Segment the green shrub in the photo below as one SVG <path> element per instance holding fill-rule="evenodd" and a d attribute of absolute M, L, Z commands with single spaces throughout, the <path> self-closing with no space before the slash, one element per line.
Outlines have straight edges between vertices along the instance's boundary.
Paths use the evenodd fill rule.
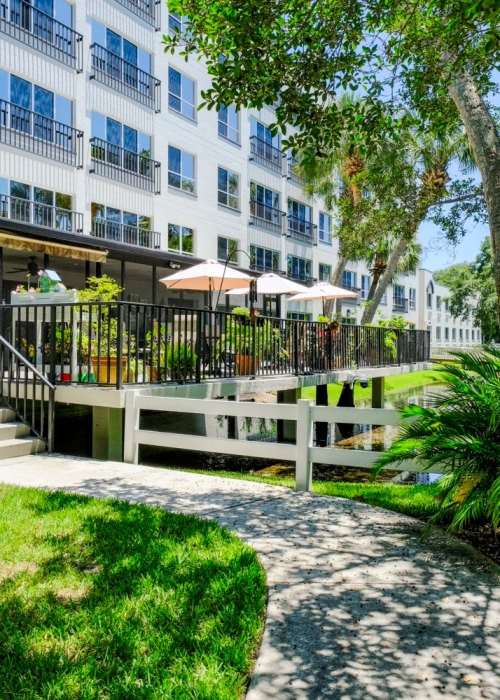
<path fill-rule="evenodd" d="M 439 481 L 440 508 L 434 519 L 449 523 L 450 530 L 461 530 L 473 524 L 487 523 L 496 529 L 500 524 L 500 351 L 494 348 L 486 348 L 478 352 L 453 352 L 457 361 L 441 364 L 435 371 L 445 388 L 444 393 L 434 395 L 431 407 L 409 406 L 403 410 L 403 417 L 413 419 L 402 426 L 400 436 L 374 466 L 377 474 L 384 466 L 392 465 L 411 459 L 423 464 L 426 469 L 445 474 Z"/>
<path fill-rule="evenodd" d="M 190 345 L 184 343 L 177 346 L 169 348 L 167 352 L 167 365 L 172 379 L 183 380 L 192 378 L 197 362 L 197 355 L 192 349 Z"/>

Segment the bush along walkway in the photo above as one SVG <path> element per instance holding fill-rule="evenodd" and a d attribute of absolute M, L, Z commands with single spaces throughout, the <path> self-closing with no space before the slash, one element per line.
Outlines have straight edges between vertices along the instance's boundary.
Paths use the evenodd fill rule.
<path fill-rule="evenodd" d="M 168 510 L 204 516 L 233 530 L 257 551 L 267 572 L 269 599 L 264 637 L 247 696 L 250 700 L 332 698 L 410 698 L 414 700 L 495 698 L 500 684 L 500 581 L 498 568 L 458 541 L 443 534 L 432 535 L 428 541 L 421 540 L 421 523 L 408 517 L 348 500 L 297 493 L 280 487 L 148 467 L 41 456 L 1 462 L 0 480 L 9 483 L 57 488 L 99 497 L 112 497 L 164 507 Z"/>

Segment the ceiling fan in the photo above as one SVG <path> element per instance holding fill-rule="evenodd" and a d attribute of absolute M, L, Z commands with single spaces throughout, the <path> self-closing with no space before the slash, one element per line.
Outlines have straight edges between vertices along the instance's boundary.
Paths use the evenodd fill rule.
<path fill-rule="evenodd" d="M 35 256 L 30 256 L 25 267 L 18 268 L 14 268 L 8 271 L 10 273 L 15 274 L 19 273 L 23 273 L 27 276 L 33 277 L 37 276 L 40 269 L 37 260 Z"/>

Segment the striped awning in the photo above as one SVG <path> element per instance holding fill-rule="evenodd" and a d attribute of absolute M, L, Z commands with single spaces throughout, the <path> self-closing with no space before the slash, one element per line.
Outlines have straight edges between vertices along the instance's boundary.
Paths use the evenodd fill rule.
<path fill-rule="evenodd" d="M 0 247 L 24 251 L 28 253 L 42 253 L 52 256 L 99 263 L 106 263 L 108 252 L 104 251 L 54 242 L 52 241 L 30 238 L 16 235 L 0 229 Z"/>

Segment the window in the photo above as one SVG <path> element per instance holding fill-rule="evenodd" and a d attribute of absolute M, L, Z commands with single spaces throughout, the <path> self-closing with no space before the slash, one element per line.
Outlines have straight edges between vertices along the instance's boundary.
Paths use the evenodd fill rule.
<path fill-rule="evenodd" d="M 21 182 L 2 180 L 0 190 L 0 211 L 1 215 L 14 220 L 30 222 L 36 225 L 56 229 L 60 231 L 74 232 L 76 228 L 72 210 L 72 196 L 66 194 L 28 185 Z M 10 200 L 6 197 L 10 193 Z"/>
<path fill-rule="evenodd" d="M 287 312 L 287 318 L 291 320 L 307 321 L 311 321 L 312 319 L 312 315 L 311 313 L 301 312 Z"/>
<path fill-rule="evenodd" d="M 239 210 L 239 174 L 221 167 L 218 167 L 218 203 L 227 207 L 237 210 Z"/>
<path fill-rule="evenodd" d="M 178 33 L 182 35 L 185 35 L 188 25 L 188 19 L 186 16 L 182 16 L 176 13 L 170 12 L 169 14 L 168 21 L 169 33 L 172 35 Z"/>
<path fill-rule="evenodd" d="M 280 268 L 280 252 L 258 246 L 251 245 L 250 248 L 250 254 L 251 268 L 256 270 L 268 272 L 279 272 Z"/>
<path fill-rule="evenodd" d="M 393 285 L 393 305 L 399 308 L 403 308 L 405 305 L 405 287 L 401 285 Z"/>
<path fill-rule="evenodd" d="M 168 250 L 191 255 L 193 252 L 193 229 L 187 227 L 169 223 L 168 226 Z"/>
<path fill-rule="evenodd" d="M 151 138 L 150 136 L 109 117 L 106 117 L 99 113 L 93 112 L 91 116 L 91 136 L 105 142 L 110 146 L 115 146 L 116 148 L 108 148 L 107 158 L 109 162 L 113 162 L 120 163 L 120 148 L 127 152 L 123 157 L 123 166 L 128 169 L 137 169 L 139 159 L 130 156 L 135 155 L 139 155 L 146 159 L 151 158 Z M 99 149 L 94 149 L 93 157 L 99 154 Z M 146 163 L 141 163 L 141 167 L 146 167 Z"/>
<path fill-rule="evenodd" d="M 92 236 L 120 242 L 124 244 L 159 249 L 160 245 L 158 234 L 153 234 L 151 218 L 133 213 L 106 206 L 99 203 L 91 202 Z"/>
<path fill-rule="evenodd" d="M 368 275 L 364 275 L 364 273 L 361 277 L 361 299 L 367 299 L 368 297 L 371 281 L 370 276 Z"/>
<path fill-rule="evenodd" d="M 469 340 L 469 329 L 466 329 L 465 332 L 465 338 L 468 343 Z"/>
<path fill-rule="evenodd" d="M 219 236 L 217 240 L 217 254 L 218 260 L 225 262 L 227 261 L 238 264 L 238 240 Z"/>
<path fill-rule="evenodd" d="M 416 289 L 414 288 L 409 288 L 408 293 L 409 291 L 409 307 L 412 311 L 416 309 Z"/>
<path fill-rule="evenodd" d="M 260 142 L 267 144 L 279 150 L 280 148 L 280 139 L 279 134 L 273 135 L 270 129 L 265 125 L 259 121 L 258 121 L 253 118 L 251 120 L 251 135 L 256 137 Z"/>
<path fill-rule="evenodd" d="M 319 240 L 324 243 L 331 245 L 332 241 L 332 234 L 331 236 L 332 225 L 331 216 L 324 212 L 319 212 Z"/>
<path fill-rule="evenodd" d="M 342 286 L 347 289 L 357 290 L 357 273 L 349 270 L 344 270 L 342 274 Z"/>
<path fill-rule="evenodd" d="M 289 277 L 301 280 L 309 280 L 312 276 L 312 262 L 311 260 L 289 255 L 288 254 L 287 265 L 287 272 Z"/>
<path fill-rule="evenodd" d="M 452 341 L 456 342 L 456 328 L 453 328 L 452 331 Z"/>
<path fill-rule="evenodd" d="M 445 327 L 444 332 L 444 337 L 445 341 L 449 342 L 449 328 L 447 327 Z"/>
<path fill-rule="evenodd" d="M 196 118 L 196 89 L 195 82 L 170 66 L 168 72 L 168 104 L 171 109 L 181 114 L 194 122 Z"/>
<path fill-rule="evenodd" d="M 432 309 L 433 305 L 432 299 L 433 299 L 434 290 L 434 286 L 432 282 L 432 281 L 428 283 L 426 295 L 427 293 L 427 307 L 428 309 Z"/>
<path fill-rule="evenodd" d="M 441 298 L 440 296 L 436 296 L 436 309 L 437 311 L 441 311 Z"/>
<path fill-rule="evenodd" d="M 240 142 L 239 114 L 234 106 L 224 107 L 226 106 L 221 106 L 218 112 L 218 135 L 225 139 L 237 144 L 241 143 Z"/>
<path fill-rule="evenodd" d="M 329 282 L 331 278 L 331 274 L 332 270 L 331 265 L 326 264 L 322 263 L 319 263 L 319 281 L 322 281 Z"/>
<path fill-rule="evenodd" d="M 168 182 L 169 186 L 194 194 L 196 192 L 195 169 L 195 156 L 173 146 L 168 146 Z"/>
<path fill-rule="evenodd" d="M 449 299 L 445 299 L 444 302 L 445 310 L 447 314 L 449 311 Z"/>
<path fill-rule="evenodd" d="M 459 338 L 460 342 L 463 342 L 463 330 L 461 327 L 459 330 Z"/>
<path fill-rule="evenodd" d="M 471 339 L 473 343 L 475 340 L 475 331 L 473 328 L 471 331 Z"/>
<path fill-rule="evenodd" d="M 436 326 L 435 331 L 435 335 L 436 341 L 440 341 L 441 339 L 441 328 L 440 326 Z"/>

